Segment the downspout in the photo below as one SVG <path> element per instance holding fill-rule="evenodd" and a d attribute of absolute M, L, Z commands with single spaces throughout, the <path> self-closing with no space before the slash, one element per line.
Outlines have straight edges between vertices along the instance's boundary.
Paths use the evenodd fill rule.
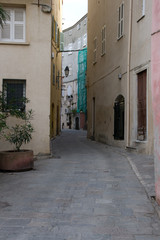
<path fill-rule="evenodd" d="M 130 147 L 130 70 L 131 54 L 131 44 L 132 38 L 131 40 L 132 34 L 132 14 L 133 0 L 130 0 L 129 5 L 129 23 L 128 27 L 129 25 L 128 32 L 128 46 L 127 67 L 127 142 L 126 147 Z"/>
<path fill-rule="evenodd" d="M 52 17 L 53 11 L 51 10 L 51 46 L 50 61 L 50 117 L 49 115 L 50 120 L 50 124 L 49 127 L 50 125 L 49 133 L 50 139 L 51 140 L 52 137 L 53 137 L 53 133 L 51 129 L 52 129 L 52 120 L 53 122 L 52 115 L 52 80 L 51 82 L 52 74 Z M 52 149 L 52 145 L 51 141 L 50 141 L 50 152 L 51 154 Z M 52 10 L 52 0 L 51 0 L 50 5 L 51 3 L 51 8 Z"/>

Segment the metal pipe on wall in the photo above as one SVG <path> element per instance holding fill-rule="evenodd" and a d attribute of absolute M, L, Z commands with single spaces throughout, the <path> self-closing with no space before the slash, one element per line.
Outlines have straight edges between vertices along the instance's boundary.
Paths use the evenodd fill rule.
<path fill-rule="evenodd" d="M 130 69 L 131 53 L 131 46 L 132 38 L 131 40 L 132 36 L 132 12 L 133 4 L 133 0 L 130 0 L 129 5 L 130 5 L 129 8 L 129 21 L 128 28 L 129 26 L 128 31 L 128 50 L 127 67 L 127 132 L 126 134 L 127 138 L 127 147 L 130 147 Z"/>

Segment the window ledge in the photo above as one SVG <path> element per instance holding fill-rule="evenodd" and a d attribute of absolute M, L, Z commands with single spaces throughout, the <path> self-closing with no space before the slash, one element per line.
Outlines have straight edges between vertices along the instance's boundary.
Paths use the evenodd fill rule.
<path fill-rule="evenodd" d="M 146 15 L 142 15 L 137 21 L 137 23 L 141 21 L 145 16 Z"/>
<path fill-rule="evenodd" d="M 147 143 L 147 140 L 135 140 L 135 143 L 143 143 L 143 144 Z"/>
<path fill-rule="evenodd" d="M 117 37 L 117 41 L 118 41 L 124 37 L 124 35 L 119 36 L 121 37 Z"/>
<path fill-rule="evenodd" d="M 28 42 L 0 42 L 0 45 L 13 45 L 24 46 L 28 46 L 31 44 Z"/>
<path fill-rule="evenodd" d="M 106 53 L 102 53 L 104 54 L 101 54 L 101 57 L 105 56 Z"/>

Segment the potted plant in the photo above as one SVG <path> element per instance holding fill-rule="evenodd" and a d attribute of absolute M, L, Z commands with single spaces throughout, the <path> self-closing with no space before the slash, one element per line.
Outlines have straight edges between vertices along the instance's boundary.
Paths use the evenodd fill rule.
<path fill-rule="evenodd" d="M 17 107 L 13 98 L 8 104 L 5 98 L 5 94 L 4 91 L 0 93 L 0 136 L 4 138 L 5 140 L 14 145 L 14 150 L 8 151 L 1 151 L 0 154 L 0 170 L 7 171 L 19 171 L 32 169 L 34 164 L 33 159 L 33 151 L 31 150 L 21 150 L 21 146 L 24 144 L 29 143 L 32 138 L 32 133 L 34 130 L 31 121 L 33 117 L 33 111 L 31 110 L 26 110 L 26 104 L 30 101 L 26 98 L 21 99 L 19 103 L 20 103 L 19 107 Z M 12 117 L 16 118 L 16 124 L 10 125 L 7 120 Z"/>

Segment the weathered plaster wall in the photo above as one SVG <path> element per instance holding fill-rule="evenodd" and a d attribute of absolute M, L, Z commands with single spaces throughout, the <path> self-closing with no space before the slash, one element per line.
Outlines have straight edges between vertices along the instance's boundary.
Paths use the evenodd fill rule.
<path fill-rule="evenodd" d="M 152 22 L 152 89 L 153 101 L 154 121 L 154 130 L 155 148 L 154 152 L 155 156 L 155 176 L 156 180 L 155 181 L 156 193 L 156 197 L 159 204 L 160 204 L 160 107 L 160 57 L 160 52 L 159 48 L 160 38 L 160 1 L 158 0 L 153 0 Z"/>

